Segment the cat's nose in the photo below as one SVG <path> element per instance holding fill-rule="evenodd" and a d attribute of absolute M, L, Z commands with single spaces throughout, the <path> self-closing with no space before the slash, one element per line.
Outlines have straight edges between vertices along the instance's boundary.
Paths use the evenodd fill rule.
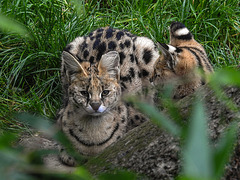
<path fill-rule="evenodd" d="M 91 102 L 90 104 L 93 110 L 95 110 L 97 112 L 101 104 L 102 103 L 96 102 Z"/>

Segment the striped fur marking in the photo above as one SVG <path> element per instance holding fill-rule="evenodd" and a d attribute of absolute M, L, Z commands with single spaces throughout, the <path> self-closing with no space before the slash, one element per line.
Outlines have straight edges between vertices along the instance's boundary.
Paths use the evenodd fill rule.
<path fill-rule="evenodd" d="M 115 133 L 119 128 L 119 123 L 117 123 L 114 129 L 108 138 L 98 143 L 92 143 L 94 142 L 90 143 L 89 142 L 79 139 L 81 138 L 77 136 L 72 129 L 69 129 L 69 134 L 73 137 L 80 143 L 85 146 L 91 147 L 92 146 L 100 146 L 106 143 L 110 140 L 111 140 Z"/>

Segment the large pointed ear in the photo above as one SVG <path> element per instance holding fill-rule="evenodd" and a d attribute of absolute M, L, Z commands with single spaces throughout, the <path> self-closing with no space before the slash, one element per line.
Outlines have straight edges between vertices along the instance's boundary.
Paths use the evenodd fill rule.
<path fill-rule="evenodd" d="M 167 44 L 161 43 L 157 43 L 157 46 L 160 51 L 161 51 L 164 56 L 170 56 L 171 54 L 168 50 L 169 48 Z"/>
<path fill-rule="evenodd" d="M 70 75 L 76 73 L 81 73 L 85 76 L 87 76 L 87 74 L 83 67 L 81 65 L 78 61 L 73 55 L 66 51 L 63 51 L 62 56 L 62 66 L 64 66 L 69 74 L 67 75 Z"/>
<path fill-rule="evenodd" d="M 168 66 L 170 69 L 174 69 L 175 66 L 177 62 L 177 58 L 175 57 L 183 50 L 177 47 L 171 46 L 173 45 L 169 45 L 162 43 L 157 43 L 158 48 L 161 50 L 162 54 L 164 57 L 165 62 Z"/>
<path fill-rule="evenodd" d="M 102 75 L 106 74 L 107 73 L 110 77 L 115 78 L 118 80 L 120 80 L 120 57 L 118 52 L 116 51 L 111 51 L 103 55 L 102 56 L 98 66 L 99 74 Z"/>

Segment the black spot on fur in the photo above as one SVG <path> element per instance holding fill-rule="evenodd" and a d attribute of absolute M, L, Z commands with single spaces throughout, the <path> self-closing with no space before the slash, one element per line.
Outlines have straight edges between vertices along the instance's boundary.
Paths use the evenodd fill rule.
<path fill-rule="evenodd" d="M 142 71 L 142 76 L 145 77 L 149 75 L 149 72 L 144 69 Z"/>
<path fill-rule="evenodd" d="M 121 123 L 124 123 L 126 121 L 125 118 L 122 118 Z"/>
<path fill-rule="evenodd" d="M 98 48 L 97 61 L 99 61 L 106 50 L 106 46 L 105 42 L 103 42 L 98 46 L 97 50 Z"/>
<path fill-rule="evenodd" d="M 87 51 L 86 49 L 83 54 L 83 55 L 85 59 L 88 57 L 89 53 L 88 49 Z"/>
<path fill-rule="evenodd" d="M 95 37 L 93 36 L 91 37 L 90 38 L 91 41 L 95 39 Z"/>
<path fill-rule="evenodd" d="M 134 37 L 134 35 L 128 32 L 124 33 L 129 37 Z"/>
<path fill-rule="evenodd" d="M 135 51 L 136 50 L 136 46 L 134 44 L 133 46 L 133 50 Z"/>
<path fill-rule="evenodd" d="M 92 55 L 89 60 L 89 61 L 91 65 L 94 61 L 94 57 Z"/>
<path fill-rule="evenodd" d="M 108 28 L 110 29 L 107 29 L 106 33 L 106 37 L 107 39 L 112 37 L 113 36 L 113 32 L 114 32 L 112 28 Z"/>
<path fill-rule="evenodd" d="M 122 52 L 119 53 L 120 59 L 120 64 L 122 64 L 124 59 L 125 59 L 126 55 L 125 57 L 125 54 Z"/>
<path fill-rule="evenodd" d="M 121 136 L 119 136 L 118 135 L 117 140 L 121 138 Z"/>
<path fill-rule="evenodd" d="M 101 28 L 97 29 L 98 34 L 99 32 L 103 32 L 103 30 L 104 29 Z"/>
<path fill-rule="evenodd" d="M 88 47 L 88 44 L 84 41 L 82 45 L 82 50 L 83 50 Z"/>
<path fill-rule="evenodd" d="M 151 61 L 152 57 L 152 52 L 150 50 L 146 49 L 144 49 L 143 54 L 143 59 L 145 63 L 146 64 L 147 64 Z"/>
<path fill-rule="evenodd" d="M 102 37 L 102 33 L 100 33 L 96 35 L 96 38 L 99 39 Z"/>
<path fill-rule="evenodd" d="M 96 39 L 93 45 L 93 49 L 97 49 L 100 43 L 100 39 Z"/>
<path fill-rule="evenodd" d="M 107 43 L 103 42 L 99 45 L 98 50 L 99 51 L 105 52 L 106 50 L 106 44 Z"/>
<path fill-rule="evenodd" d="M 140 121 L 142 122 L 145 122 L 147 120 L 143 117 L 142 116 Z"/>
<path fill-rule="evenodd" d="M 90 32 L 88 36 L 90 37 L 93 36 L 93 32 Z"/>
<path fill-rule="evenodd" d="M 122 31 L 119 31 L 116 35 L 117 40 L 120 40 L 121 38 L 124 34 Z"/>
<path fill-rule="evenodd" d="M 116 46 L 117 46 L 115 42 L 111 41 L 108 43 L 108 49 L 111 50 L 115 50 Z"/>
<path fill-rule="evenodd" d="M 139 64 L 138 59 L 135 55 L 135 58 L 136 64 Z"/>
<path fill-rule="evenodd" d="M 149 74 L 149 72 L 144 69 L 138 74 L 139 78 L 148 76 Z"/>
<path fill-rule="evenodd" d="M 127 39 L 124 43 L 127 48 L 129 48 L 131 44 L 132 43 L 128 40 Z"/>
<path fill-rule="evenodd" d="M 72 46 L 73 45 L 69 44 L 64 48 L 64 52 L 65 51 L 69 52 L 72 48 Z"/>
<path fill-rule="evenodd" d="M 133 68 L 131 67 L 129 71 L 130 74 L 133 79 L 135 77 L 135 73 Z"/>
<path fill-rule="evenodd" d="M 132 54 L 130 54 L 130 60 L 133 64 L 135 57 L 134 59 L 134 55 Z"/>
<path fill-rule="evenodd" d="M 130 75 L 126 75 L 128 76 L 122 76 L 121 75 L 120 80 L 124 82 L 130 81 L 131 83 L 131 79 Z"/>
<path fill-rule="evenodd" d="M 67 113 L 67 117 L 70 118 L 70 117 L 72 113 L 73 112 L 69 111 Z"/>
<path fill-rule="evenodd" d="M 120 48 L 123 49 L 124 49 L 125 45 L 122 43 L 120 43 Z"/>
<path fill-rule="evenodd" d="M 135 115 L 135 119 L 138 120 L 141 118 L 137 115 Z"/>
<path fill-rule="evenodd" d="M 118 109 L 118 113 L 121 114 L 121 109 L 119 105 Z"/>
<path fill-rule="evenodd" d="M 130 121 L 131 125 L 135 124 L 133 119 L 130 119 Z"/>

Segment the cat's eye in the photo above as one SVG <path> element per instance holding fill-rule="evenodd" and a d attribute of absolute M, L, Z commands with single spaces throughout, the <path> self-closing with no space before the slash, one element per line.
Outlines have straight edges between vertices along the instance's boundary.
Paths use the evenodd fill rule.
<path fill-rule="evenodd" d="M 106 90 L 102 91 L 101 95 L 103 96 L 107 96 L 108 95 L 110 91 L 109 90 Z"/>
<path fill-rule="evenodd" d="M 87 97 L 89 96 L 89 93 L 86 91 L 80 91 L 81 95 Z"/>

